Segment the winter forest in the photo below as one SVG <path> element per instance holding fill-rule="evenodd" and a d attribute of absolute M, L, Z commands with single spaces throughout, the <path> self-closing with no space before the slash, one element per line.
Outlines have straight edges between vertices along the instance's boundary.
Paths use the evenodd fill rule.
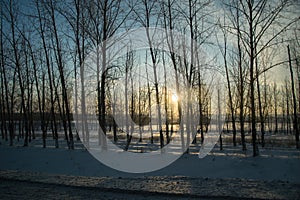
<path fill-rule="evenodd" d="M 300 28 L 299 2 L 291 0 L 227 0 L 206 1 L 188 0 L 184 1 L 172 0 L 123 0 L 27 0 L 23 1 L 5 0 L 1 2 L 0 49 L 0 122 L 1 142 L 13 146 L 20 142 L 25 147 L 35 140 L 39 140 L 45 149 L 49 144 L 58 148 L 62 145 L 74 150 L 74 144 L 81 139 L 88 149 L 90 143 L 97 143 L 104 148 L 107 138 L 125 151 L 142 152 L 161 149 L 176 137 L 180 137 L 183 147 L 191 143 L 201 146 L 209 129 L 219 129 L 218 144 L 221 150 L 229 146 L 237 147 L 244 151 L 250 149 L 254 157 L 259 155 L 262 148 L 282 147 L 299 148 L 300 76 Z M 124 47 L 119 55 L 111 55 L 111 47 L 119 41 L 110 39 L 132 30 L 143 28 L 144 42 L 149 48 L 134 49 L 133 40 Z M 180 44 L 176 38 L 180 34 L 186 36 L 186 44 Z M 155 28 L 164 30 L 165 36 L 155 37 L 156 32 Z M 215 113 L 220 114 L 222 109 L 223 124 L 219 123 L 220 116 L 215 118 Z M 94 86 L 85 89 L 83 84 L 90 84 Z M 187 154 L 190 148 L 185 148 Z"/>

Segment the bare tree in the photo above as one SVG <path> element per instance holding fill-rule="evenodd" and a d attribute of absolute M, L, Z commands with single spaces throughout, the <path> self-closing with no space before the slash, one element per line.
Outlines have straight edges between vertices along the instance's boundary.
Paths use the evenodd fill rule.
<path fill-rule="evenodd" d="M 257 74 L 256 68 L 258 64 L 257 61 L 262 52 L 269 48 L 276 43 L 275 39 L 288 27 L 295 22 L 295 18 L 289 21 L 282 27 L 271 35 L 270 35 L 269 30 L 276 25 L 276 24 L 280 19 L 280 15 L 283 11 L 285 7 L 289 5 L 287 0 L 274 3 L 271 4 L 265 0 L 257 1 L 248 0 L 246 1 L 240 1 L 233 5 L 229 5 L 229 6 L 239 10 L 240 15 L 244 21 L 244 26 L 239 28 L 238 33 L 240 36 L 242 46 L 243 45 L 244 49 L 248 56 L 249 72 L 250 99 L 251 117 L 252 147 L 253 145 L 253 156 L 257 156 L 258 154 L 256 123 L 257 122 L 255 100 L 255 88 L 256 80 L 261 73 Z M 271 36 L 267 40 L 266 36 Z M 234 29 L 236 30 L 236 26 Z"/>
<path fill-rule="evenodd" d="M 158 126 L 160 138 L 160 145 L 161 149 L 163 148 L 164 144 L 164 138 L 163 134 L 161 118 L 160 97 L 159 89 L 158 74 L 157 70 L 158 66 L 158 52 L 155 48 L 155 41 L 152 40 L 153 35 L 151 35 L 150 31 L 151 25 L 154 19 L 154 25 L 158 25 L 156 24 L 160 21 L 159 20 L 160 7 L 157 1 L 155 1 L 143 0 L 142 5 L 137 7 L 133 10 L 135 13 L 137 17 L 138 22 L 145 28 L 147 39 L 147 43 L 149 47 L 151 62 L 153 70 L 154 81 L 155 95 L 155 101 L 157 105 Z"/>
<path fill-rule="evenodd" d="M 127 6 L 127 1 L 123 2 L 119 0 L 115 1 L 109 0 L 105 0 L 103 1 L 98 1 L 88 2 L 87 8 L 89 13 L 90 25 L 86 27 L 85 31 L 91 40 L 93 44 L 97 50 L 97 71 L 98 93 L 98 101 L 99 123 L 102 131 L 105 136 L 106 132 L 106 92 L 105 94 L 106 88 L 107 80 L 109 73 L 109 65 L 108 67 L 109 60 L 107 60 L 107 49 L 110 47 L 106 45 L 106 41 L 109 37 L 113 36 L 119 28 L 123 25 L 125 21 L 128 17 L 131 12 L 132 8 Z M 99 132 L 99 142 L 104 149 L 106 145 L 105 138 L 100 138 L 101 134 Z M 127 10 L 122 8 L 131 8 Z"/>
<path fill-rule="evenodd" d="M 58 35 L 57 24 L 55 14 L 55 7 L 54 2 L 50 1 L 48 6 L 49 12 L 51 19 L 52 30 L 54 35 L 54 41 L 53 46 L 55 50 L 57 66 L 58 68 L 62 90 L 62 100 L 64 104 L 65 108 L 65 114 L 62 119 L 64 127 L 65 133 L 67 136 L 67 127 L 65 126 L 68 126 L 69 137 L 68 146 L 70 149 L 74 149 L 74 144 L 72 130 L 71 116 L 69 102 L 67 94 L 67 89 L 65 75 L 65 65 L 63 60 L 61 42 Z"/>
<path fill-rule="evenodd" d="M 133 62 L 133 56 L 132 52 L 128 51 L 127 51 L 126 55 L 125 66 L 125 107 L 125 127 L 127 138 L 127 142 L 125 148 L 126 152 L 127 151 L 131 142 L 132 138 L 132 134 L 134 129 L 134 125 L 132 123 L 132 119 L 131 122 L 130 126 L 129 124 L 129 114 L 131 114 L 131 117 L 133 117 L 134 108 L 133 97 L 134 99 L 133 92 L 132 76 Z M 131 94 L 132 92 L 131 99 L 131 109 L 128 108 L 130 108 L 129 104 L 128 95 L 129 91 L 129 87 L 131 84 Z M 130 130 L 129 132 L 129 128 L 131 128 Z M 128 110 L 131 110 L 131 113 L 130 111 Z"/>
<path fill-rule="evenodd" d="M 180 77 L 179 66 L 179 61 L 177 55 L 175 54 L 176 38 L 174 38 L 174 34 L 173 33 L 175 25 L 177 20 L 176 15 L 177 17 L 177 11 L 174 15 L 174 13 L 176 9 L 176 2 L 174 1 L 169 0 L 163 4 L 162 7 L 163 14 L 164 18 L 164 27 L 166 30 L 166 35 L 168 46 L 168 48 L 170 52 L 170 56 L 171 60 L 175 73 L 175 75 L 176 95 L 180 96 L 180 86 L 179 81 Z M 178 112 L 178 121 L 179 121 L 181 128 L 180 126 L 181 133 L 180 131 L 182 149 L 186 148 L 185 147 L 183 127 L 182 123 L 180 123 L 183 120 L 181 119 L 182 115 L 181 98 L 178 98 L 177 108 Z M 201 116 L 200 119 L 202 119 Z"/>
<path fill-rule="evenodd" d="M 233 104 L 232 92 L 231 88 L 229 72 L 227 61 L 227 48 L 228 50 L 227 43 L 227 31 L 225 30 L 221 27 L 222 32 L 223 34 L 224 46 L 219 45 L 220 50 L 223 57 L 225 70 L 227 83 L 228 92 L 229 100 L 229 105 L 230 109 L 231 117 L 233 132 L 233 145 L 236 146 L 236 129 L 235 110 Z M 224 25 L 225 23 L 225 15 L 224 17 Z"/>
<path fill-rule="evenodd" d="M 8 84 L 7 77 L 5 68 L 4 47 L 4 43 L 3 39 L 4 35 L 3 30 L 3 7 L 1 3 L 1 20 L 0 29 L 1 27 L 0 34 L 0 42 L 1 66 L 1 92 L 1 107 L 2 119 L 1 117 L 2 122 L 1 126 L 2 136 L 7 142 L 8 138 L 8 131 L 10 136 L 12 135 L 11 130 L 12 132 L 11 128 L 10 130 L 7 130 L 7 120 L 10 128 L 11 120 L 10 110 L 9 103 Z M 10 138 L 11 143 L 10 143 L 12 146 L 12 141 Z M 5 119 L 4 117 L 5 115 Z"/>
<path fill-rule="evenodd" d="M 24 39 L 25 40 L 26 40 L 29 52 L 31 58 L 31 62 L 33 69 L 32 68 L 33 71 L 35 86 L 37 94 L 38 111 L 39 111 L 42 134 L 43 146 L 45 149 L 46 145 L 46 140 L 47 128 L 45 120 L 45 109 L 44 111 L 45 103 L 44 98 L 41 97 L 40 85 L 40 81 L 38 76 L 38 72 L 41 70 L 44 77 L 44 70 L 40 69 L 39 71 L 37 65 L 37 60 L 36 55 L 33 50 L 32 43 L 24 34 L 22 34 Z M 31 108 L 31 117 L 33 117 L 34 112 Z M 33 97 L 31 97 L 31 106 L 32 108 L 33 102 Z M 33 126 L 33 119 L 31 119 L 31 126 Z M 29 74 L 27 69 L 27 78 L 29 78 Z M 31 93 L 32 94 L 33 94 L 32 90 Z"/>
<path fill-rule="evenodd" d="M 87 27 L 87 23 L 89 15 L 88 14 L 88 10 L 86 5 L 86 1 L 73 0 L 71 5 L 66 5 L 69 10 L 62 8 L 59 11 L 61 15 L 63 15 L 70 25 L 71 28 L 74 35 L 70 34 L 70 38 L 72 38 L 76 48 L 74 55 L 74 76 L 76 81 L 78 78 L 78 69 L 79 67 L 80 82 L 80 86 L 84 89 L 85 76 L 84 78 L 85 65 L 84 61 L 87 53 L 88 53 L 90 44 L 89 46 L 88 44 L 86 31 Z M 83 136 L 83 142 L 89 146 L 89 132 L 86 114 L 86 108 L 85 91 L 86 90 L 82 89 L 80 94 L 81 100 L 81 106 L 80 110 L 81 110 L 80 116 L 82 132 Z M 74 92 L 75 100 L 74 111 L 75 109 L 75 115 L 78 116 L 78 101 L 77 103 L 78 95 L 78 87 L 77 82 L 74 86 L 75 88 Z M 79 138 L 78 132 L 76 129 L 76 135 L 78 141 Z M 78 124 L 78 120 L 76 123 Z"/>
<path fill-rule="evenodd" d="M 56 120 L 55 107 L 55 103 L 54 96 L 53 91 L 54 93 L 53 81 L 53 77 L 51 68 L 49 51 L 46 43 L 45 32 L 46 32 L 45 27 L 45 23 L 44 25 L 41 11 L 42 7 L 39 3 L 39 1 L 36 1 L 36 7 L 38 16 L 39 26 L 39 30 L 42 41 L 43 50 L 44 52 L 44 56 L 46 61 L 47 71 L 49 81 L 50 93 L 51 115 L 52 121 L 51 119 L 52 125 L 52 132 L 55 138 L 55 145 L 57 149 L 58 147 L 58 133 Z M 46 147 L 46 139 L 47 131 L 43 132 L 43 138 L 44 144 L 42 145 Z"/>
<path fill-rule="evenodd" d="M 11 34 L 11 44 L 13 49 L 14 59 L 14 63 L 18 77 L 19 86 L 20 90 L 21 102 L 21 108 L 23 117 L 23 121 L 25 124 L 25 131 L 24 146 L 28 146 L 29 125 L 28 114 L 27 108 L 25 104 L 26 101 L 25 96 L 25 92 L 23 76 L 21 69 L 21 54 L 19 48 L 18 40 L 17 38 L 21 36 L 18 34 L 18 30 L 16 30 L 17 22 L 16 20 L 18 12 L 16 9 L 16 4 L 11 0 L 9 2 L 8 8 L 9 14 L 9 18 Z"/>

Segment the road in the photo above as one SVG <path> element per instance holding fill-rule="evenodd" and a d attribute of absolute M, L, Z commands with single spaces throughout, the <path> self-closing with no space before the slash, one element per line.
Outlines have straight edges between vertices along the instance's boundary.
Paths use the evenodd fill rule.
<path fill-rule="evenodd" d="M 147 200 L 154 199 L 158 200 L 165 199 L 231 199 L 288 199 L 299 199 L 300 195 L 300 184 L 278 181 L 262 181 L 242 179 L 221 179 L 197 178 L 172 176 L 133 178 L 97 177 L 75 176 L 70 176 L 54 174 L 47 174 L 34 172 L 30 172 L 7 170 L 0 170 L 0 199 L 110 199 L 143 199 Z"/>
<path fill-rule="evenodd" d="M 68 199 L 72 200 L 91 199 L 120 200 L 137 199 L 145 200 L 176 199 L 182 200 L 195 199 L 199 199 L 198 197 L 175 195 L 156 193 L 148 193 L 117 190 L 113 189 L 111 190 L 107 189 L 95 188 L 83 187 L 69 186 L 54 184 L 41 183 L 37 182 L 25 181 L 21 181 L 5 179 L 0 179 L 0 199 L 11 200 L 28 199 L 32 200 L 49 199 Z M 201 199 L 205 200 L 208 198 L 200 198 Z"/>

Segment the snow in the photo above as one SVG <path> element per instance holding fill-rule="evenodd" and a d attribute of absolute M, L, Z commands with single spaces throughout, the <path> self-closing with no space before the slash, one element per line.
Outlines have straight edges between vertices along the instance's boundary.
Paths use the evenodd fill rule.
<path fill-rule="evenodd" d="M 160 170 L 148 173 L 134 174 L 121 172 L 110 168 L 104 165 L 91 156 L 88 151 L 84 149 L 78 141 L 75 146 L 76 150 L 71 150 L 61 147 L 56 149 L 51 146 L 44 148 L 41 147 L 39 142 L 34 142 L 28 147 L 24 147 L 16 145 L 12 147 L 8 146 L 8 143 L 1 141 L 0 150 L 0 170 L 16 170 L 54 174 L 59 174 L 77 176 L 104 177 L 120 177 L 122 178 L 160 176 L 180 176 L 198 178 L 230 178 L 249 179 L 267 181 L 287 181 L 293 183 L 300 183 L 300 151 L 292 148 L 283 148 L 275 147 L 271 149 L 260 149 L 260 156 L 256 157 L 252 157 L 251 146 L 247 146 L 249 150 L 245 152 L 241 151 L 241 146 L 234 147 L 230 146 L 224 146 L 224 150 L 220 151 L 217 145 L 210 154 L 202 159 L 199 159 L 196 153 L 196 146 L 191 148 L 191 154 L 184 154 L 176 161 L 170 165 Z M 60 141 L 61 144 L 65 141 Z"/>

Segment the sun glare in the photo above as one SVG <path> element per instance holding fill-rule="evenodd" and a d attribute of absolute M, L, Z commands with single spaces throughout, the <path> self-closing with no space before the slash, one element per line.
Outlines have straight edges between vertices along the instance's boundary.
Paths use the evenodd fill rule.
<path fill-rule="evenodd" d="M 171 98 L 173 102 L 177 102 L 178 100 L 178 96 L 176 94 L 172 94 Z"/>

